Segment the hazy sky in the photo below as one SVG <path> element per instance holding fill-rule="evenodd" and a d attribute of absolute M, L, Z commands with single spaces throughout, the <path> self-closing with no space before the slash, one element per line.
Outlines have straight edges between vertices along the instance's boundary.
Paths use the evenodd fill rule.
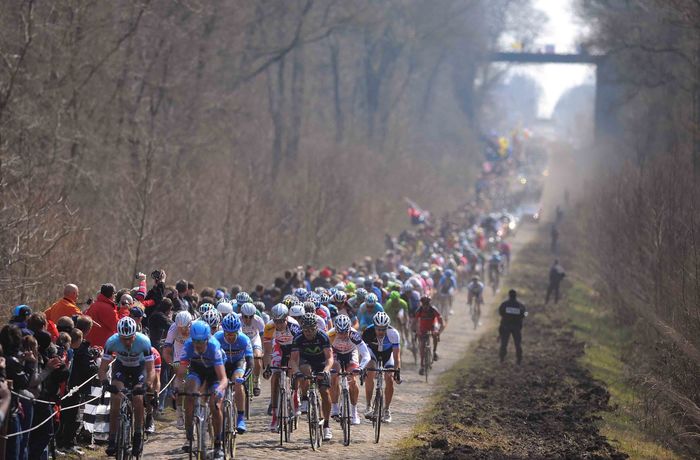
<path fill-rule="evenodd" d="M 540 116 L 547 118 L 551 116 L 552 111 L 559 97 L 569 88 L 587 81 L 593 81 L 594 75 L 594 70 L 592 66 L 580 65 L 550 64 L 546 65 L 513 66 L 513 73 L 524 73 L 536 77 L 544 90 L 543 98 L 540 102 Z M 545 27 L 537 44 L 541 46 L 548 44 L 554 44 L 558 53 L 576 52 L 577 38 L 580 34 L 583 26 L 573 10 L 572 4 L 574 0 L 534 0 L 535 6 L 549 16 L 549 20 Z"/>

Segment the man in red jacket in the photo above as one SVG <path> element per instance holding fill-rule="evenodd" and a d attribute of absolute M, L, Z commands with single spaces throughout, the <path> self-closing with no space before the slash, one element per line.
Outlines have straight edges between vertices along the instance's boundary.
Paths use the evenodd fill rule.
<path fill-rule="evenodd" d="M 86 340 L 94 346 L 104 347 L 105 343 L 109 337 L 116 333 L 116 329 L 118 318 L 114 301 L 115 287 L 111 283 L 103 284 L 96 300 L 88 309 L 85 314 L 93 319 L 93 325 L 88 334 Z"/>

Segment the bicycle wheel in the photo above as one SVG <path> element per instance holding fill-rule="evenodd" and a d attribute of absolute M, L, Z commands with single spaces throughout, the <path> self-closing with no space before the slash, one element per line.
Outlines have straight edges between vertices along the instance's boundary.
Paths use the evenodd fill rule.
<path fill-rule="evenodd" d="M 427 336 L 425 340 L 424 355 L 424 370 L 425 382 L 428 383 L 429 372 L 431 368 L 432 362 L 432 352 L 430 344 L 431 337 Z"/>
<path fill-rule="evenodd" d="M 313 393 L 309 393 L 308 400 L 308 406 L 307 415 L 309 427 L 309 438 L 311 445 L 312 449 L 315 451 L 317 447 L 318 429 L 318 417 L 316 403 Z"/>
<path fill-rule="evenodd" d="M 118 430 L 117 441 L 117 451 L 116 456 L 117 460 L 129 460 L 131 455 L 131 450 L 130 446 L 131 440 L 130 431 L 131 433 L 130 424 L 128 420 L 121 420 L 120 430 Z"/>
<path fill-rule="evenodd" d="M 383 412 L 383 390 L 378 388 L 375 393 L 374 408 L 374 412 L 373 423 L 375 443 L 379 442 L 381 427 Z"/>
<path fill-rule="evenodd" d="M 350 444 L 350 434 L 351 418 L 352 414 L 350 412 L 350 400 L 349 391 L 343 388 L 341 398 L 341 423 L 343 431 L 343 437 L 344 445 L 347 446 Z"/>
<path fill-rule="evenodd" d="M 286 422 L 284 427 L 285 429 L 285 438 L 287 442 L 291 442 L 292 438 L 292 432 L 295 428 L 295 424 L 296 416 L 294 410 L 293 404 L 289 394 L 285 391 L 286 410 L 285 417 Z"/>
<path fill-rule="evenodd" d="M 193 458 L 197 460 L 206 460 L 206 443 L 205 439 L 207 435 L 207 429 L 203 426 L 204 422 L 197 416 L 193 417 L 193 437 L 195 449 L 194 450 L 194 456 L 190 453 L 190 458 Z"/>
<path fill-rule="evenodd" d="M 280 387 L 279 391 L 278 406 L 278 421 L 280 440 L 280 447 L 285 441 L 288 442 L 289 441 L 287 437 L 287 429 L 288 421 L 286 401 L 286 393 L 283 388 Z"/>
<path fill-rule="evenodd" d="M 235 436 L 236 436 L 232 409 L 230 400 L 225 400 L 223 404 L 223 433 L 224 455 L 226 459 L 230 459 L 234 458 L 235 446 Z"/>
<path fill-rule="evenodd" d="M 244 409 L 246 419 L 249 420 L 250 418 L 250 401 L 252 398 L 252 372 L 247 378 L 244 385 L 245 392 L 245 396 Z"/>

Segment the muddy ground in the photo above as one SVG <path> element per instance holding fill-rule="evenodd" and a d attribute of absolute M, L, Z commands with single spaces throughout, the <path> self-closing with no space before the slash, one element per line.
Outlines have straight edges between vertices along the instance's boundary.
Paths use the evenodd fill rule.
<path fill-rule="evenodd" d="M 562 309 L 566 308 L 566 301 L 545 306 L 543 301 L 546 275 L 552 258 L 543 242 L 544 237 L 524 248 L 519 257 L 521 261 L 509 281 L 519 292 L 529 311 L 523 330 L 524 361 L 516 366 L 512 342 L 504 365 L 499 363 L 497 333 L 486 334 L 477 344 L 470 362 L 459 368 L 456 379 L 444 391 L 440 401 L 401 451 L 396 454 L 396 458 L 505 459 L 528 458 L 627 458 L 624 454 L 616 451 L 598 431 L 596 424 L 599 412 L 608 409 L 609 394 L 603 384 L 593 379 L 577 360 L 584 352 L 584 344 L 575 339 L 571 325 L 565 321 Z"/>

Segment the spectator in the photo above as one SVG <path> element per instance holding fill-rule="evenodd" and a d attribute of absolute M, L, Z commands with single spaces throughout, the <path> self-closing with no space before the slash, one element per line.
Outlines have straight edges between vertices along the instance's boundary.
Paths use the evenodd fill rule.
<path fill-rule="evenodd" d="M 198 297 L 195 291 L 195 286 L 192 282 L 188 282 L 188 288 L 187 293 L 185 297 L 189 304 L 191 309 L 190 313 L 192 314 L 196 310 L 198 303 Z"/>
<path fill-rule="evenodd" d="M 93 325 L 92 317 L 85 315 L 80 315 L 75 318 L 74 323 L 75 321 L 75 327 L 80 330 L 83 334 L 83 338 L 87 337 L 88 334 Z"/>
<path fill-rule="evenodd" d="M 165 298 L 160 303 L 157 310 L 149 319 L 149 337 L 153 346 L 160 352 L 162 352 L 162 344 L 172 323 L 173 302 L 169 299 Z"/>
<path fill-rule="evenodd" d="M 145 312 L 148 318 L 151 314 L 152 310 L 162 301 L 166 294 L 165 283 L 167 276 L 164 270 L 158 269 L 150 273 L 154 283 L 152 287 L 146 295 L 145 300 L 147 301 L 151 300 L 154 304 L 146 306 Z"/>
<path fill-rule="evenodd" d="M 136 323 L 137 327 L 137 331 L 142 333 L 148 336 L 148 330 L 143 320 L 146 316 L 144 312 L 140 307 L 134 306 L 129 310 L 129 315 Z"/>
<path fill-rule="evenodd" d="M 77 300 L 79 293 L 78 287 L 74 284 L 65 284 L 63 292 L 63 298 L 54 303 L 50 308 L 45 311 L 46 319 L 57 323 L 58 319 L 65 316 L 70 317 L 76 314 L 81 314 L 81 310 L 77 305 Z"/>
<path fill-rule="evenodd" d="M 26 321 L 32 313 L 31 308 L 26 305 L 20 305 L 15 307 L 14 307 L 11 319 L 9 320 L 9 324 L 16 325 L 20 330 L 23 335 L 31 335 L 32 333 L 27 327 Z"/>
<path fill-rule="evenodd" d="M 39 343 L 43 343 L 48 344 L 58 338 L 58 331 L 53 323 L 48 322 L 44 313 L 42 312 L 35 312 L 27 320 L 27 326 Z"/>
<path fill-rule="evenodd" d="M 0 350 L 0 426 L 4 425 L 5 421 L 10 414 L 9 410 L 11 405 L 11 394 L 8 385 L 6 381 L 5 360 L 3 356 L 2 350 Z"/>
<path fill-rule="evenodd" d="M 566 275 L 566 274 L 562 266 L 560 265 L 559 260 L 555 260 L 549 272 L 549 283 L 546 294 L 545 304 L 548 304 L 551 294 L 554 293 L 554 303 L 557 304 L 560 296 L 560 284 Z"/>
<path fill-rule="evenodd" d="M 517 364 L 521 364 L 522 360 L 522 350 L 521 343 L 522 337 L 521 332 L 523 319 L 526 315 L 526 307 L 517 300 L 517 295 L 516 291 L 511 289 L 509 292 L 509 299 L 499 306 L 499 313 L 501 317 L 501 322 L 499 327 L 500 345 L 499 357 L 502 364 L 504 362 L 507 351 L 507 347 L 510 336 L 512 335 L 516 351 Z"/>
<path fill-rule="evenodd" d="M 21 349 L 22 339 L 22 330 L 15 324 L 10 324 L 3 327 L 0 331 L 0 345 L 4 351 L 6 378 L 13 381 L 13 391 L 28 397 L 34 396 L 29 390 L 30 384 L 36 378 L 37 356 L 31 351 Z M 17 432 L 29 429 L 32 423 L 33 413 L 33 403 L 26 399 L 12 396 L 12 406 L 17 409 L 12 411 L 9 432 Z M 23 434 L 7 440 L 5 458 L 9 460 L 26 460 L 28 453 L 27 447 L 29 434 Z M 27 337 L 32 336 L 28 333 Z"/>
<path fill-rule="evenodd" d="M 173 312 L 176 313 L 183 310 L 190 312 L 191 315 L 194 311 L 189 301 L 188 301 L 186 297 L 188 293 L 188 282 L 184 279 L 178 281 L 175 286 L 176 291 L 177 295 L 173 296 Z"/>
<path fill-rule="evenodd" d="M 73 330 L 75 326 L 73 321 L 69 316 L 64 316 L 59 318 L 56 322 L 56 328 L 59 333 L 64 332 L 69 333 Z"/>
<path fill-rule="evenodd" d="M 113 300 L 115 292 L 115 287 L 110 282 L 102 286 L 96 301 L 92 304 L 86 312 L 86 315 L 91 317 L 93 321 L 93 326 L 87 335 L 87 340 L 93 345 L 103 348 L 107 339 L 116 332 L 116 327 L 118 320 L 115 304 Z"/>
<path fill-rule="evenodd" d="M 265 291 L 264 285 L 260 284 L 257 284 L 254 289 L 252 293 L 250 294 L 253 301 L 264 301 L 264 297 Z"/>
<path fill-rule="evenodd" d="M 130 312 L 135 302 L 131 295 L 125 293 L 119 296 L 119 300 L 117 300 L 118 309 L 117 310 L 117 315 L 119 319 L 124 318 L 122 317 L 130 316 Z"/>

